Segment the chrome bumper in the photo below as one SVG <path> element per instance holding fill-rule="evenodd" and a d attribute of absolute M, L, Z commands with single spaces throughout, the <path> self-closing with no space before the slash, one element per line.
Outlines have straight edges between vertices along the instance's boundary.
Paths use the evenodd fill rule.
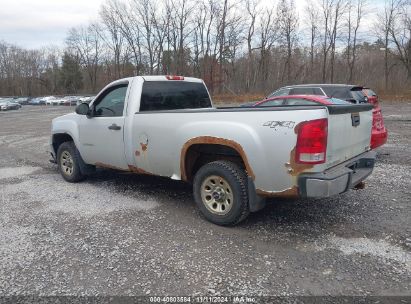
<path fill-rule="evenodd" d="M 356 186 L 371 174 L 375 165 L 376 152 L 372 151 L 368 151 L 335 167 L 329 169 L 321 173 L 305 174 L 300 175 L 298 180 L 300 196 L 303 197 L 330 197 L 344 192 Z"/>

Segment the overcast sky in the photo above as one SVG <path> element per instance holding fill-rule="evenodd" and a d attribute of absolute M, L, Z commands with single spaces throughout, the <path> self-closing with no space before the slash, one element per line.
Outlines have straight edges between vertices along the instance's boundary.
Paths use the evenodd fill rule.
<path fill-rule="evenodd" d="M 98 14 L 100 6 L 106 0 L 0 0 L 0 39 L 26 48 L 38 48 L 44 46 L 53 45 L 62 46 L 68 30 L 72 27 L 88 23 L 98 19 Z M 296 0 L 297 8 L 301 17 L 305 7 L 305 1 L 300 0 Z M 367 23 L 366 27 L 370 27 L 370 19 L 374 20 L 375 11 L 371 11 Z M 370 0 L 369 3 L 374 5 L 377 1 L 381 4 L 384 0 Z M 277 1 L 271 0 L 262 0 L 267 4 Z M 300 27 L 304 23 L 303 18 L 300 19 Z"/>
<path fill-rule="evenodd" d="M 98 12 L 100 6 L 105 0 L 0 0 L 0 39 L 27 48 L 35 48 L 52 44 L 61 46 L 64 42 L 68 29 L 74 26 L 85 24 L 98 18 Z"/>

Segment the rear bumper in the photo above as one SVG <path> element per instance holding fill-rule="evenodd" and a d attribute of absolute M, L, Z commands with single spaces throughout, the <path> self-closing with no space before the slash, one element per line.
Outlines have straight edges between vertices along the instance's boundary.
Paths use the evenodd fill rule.
<path fill-rule="evenodd" d="M 344 192 L 356 186 L 372 173 L 375 164 L 376 152 L 372 151 L 368 151 L 335 167 L 329 169 L 321 173 L 305 174 L 300 175 L 298 181 L 299 191 L 300 197 L 330 197 Z"/>

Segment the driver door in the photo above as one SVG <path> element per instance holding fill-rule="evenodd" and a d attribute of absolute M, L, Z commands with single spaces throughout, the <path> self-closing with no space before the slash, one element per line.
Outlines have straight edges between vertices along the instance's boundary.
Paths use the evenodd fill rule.
<path fill-rule="evenodd" d="M 94 101 L 90 107 L 90 115 L 86 116 L 82 116 L 79 126 L 80 132 L 79 136 L 82 147 L 81 154 L 86 163 L 104 167 L 109 167 L 128 170 L 128 165 L 125 158 L 124 141 L 123 137 L 125 116 L 124 106 L 128 85 L 128 83 L 123 83 L 108 88 Z"/>

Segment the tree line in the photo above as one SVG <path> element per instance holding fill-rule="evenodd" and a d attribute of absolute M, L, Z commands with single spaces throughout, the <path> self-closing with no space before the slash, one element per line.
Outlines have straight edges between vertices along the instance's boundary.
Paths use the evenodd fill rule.
<path fill-rule="evenodd" d="M 64 48 L 48 47 L 36 50 L 26 49 L 0 41 L 0 95 L 29 95 L 95 93 L 112 80 L 128 76 L 172 74 L 198 77 L 204 79 L 213 94 L 265 94 L 283 85 L 303 83 L 355 83 L 369 86 L 377 90 L 387 92 L 409 91 L 411 87 L 411 0 L 386 0 L 381 6 L 367 0 L 306 0 L 304 11 L 298 14 L 294 0 L 278 0 L 267 6 L 266 0 L 107 0 L 100 8 L 98 21 L 72 28 L 67 34 Z M 371 12 L 378 12 L 376 21 L 370 22 Z"/>

